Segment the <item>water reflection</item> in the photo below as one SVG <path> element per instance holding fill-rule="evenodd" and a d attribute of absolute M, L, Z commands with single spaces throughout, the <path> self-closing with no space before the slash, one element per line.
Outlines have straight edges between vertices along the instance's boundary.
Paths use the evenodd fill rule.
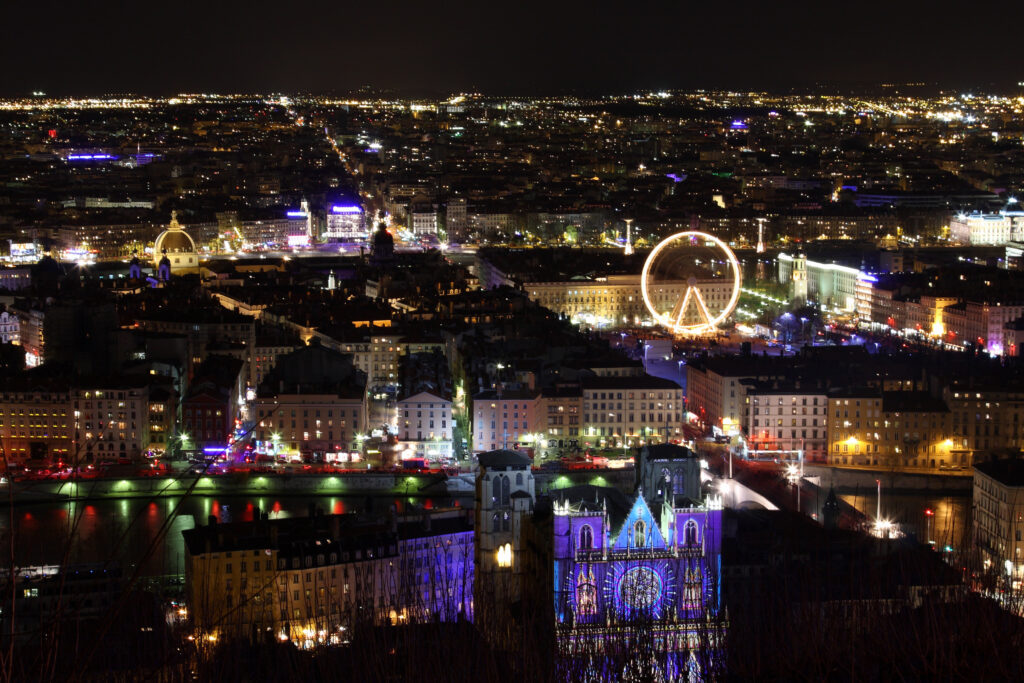
<path fill-rule="evenodd" d="M 965 541 L 970 542 L 971 510 L 971 497 L 967 495 L 937 495 L 931 492 L 907 494 L 887 494 L 883 489 L 881 504 L 882 517 L 901 525 L 904 533 L 915 535 L 922 542 L 930 541 L 941 548 L 948 546 L 958 549 L 962 548 Z M 878 499 L 875 491 L 863 495 L 840 495 L 843 501 L 855 507 L 873 520 L 876 514 Z"/>
<path fill-rule="evenodd" d="M 363 497 L 286 498 L 258 497 L 215 497 L 193 496 L 185 499 L 90 501 L 18 507 L 0 512 L 0 567 L 9 565 L 9 533 L 13 520 L 15 563 L 19 566 L 67 563 L 116 563 L 132 571 L 141 564 L 142 574 L 148 576 L 182 573 L 184 565 L 182 532 L 206 521 L 211 515 L 222 523 L 254 520 L 260 510 L 273 519 L 308 515 L 310 503 L 319 506 L 324 512 L 337 514 L 367 511 L 382 513 L 392 506 L 401 512 L 410 504 L 436 506 L 467 504 L 467 500 L 437 499 L 395 499 Z"/>

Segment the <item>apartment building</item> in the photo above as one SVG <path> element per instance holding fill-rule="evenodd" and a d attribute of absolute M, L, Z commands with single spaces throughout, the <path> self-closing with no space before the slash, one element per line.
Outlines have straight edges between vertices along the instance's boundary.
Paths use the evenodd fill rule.
<path fill-rule="evenodd" d="M 472 448 L 474 452 L 489 451 L 499 449 L 510 449 L 519 444 L 527 444 L 534 442 L 534 436 L 540 429 L 538 410 L 540 403 L 540 392 L 532 389 L 499 389 L 481 391 L 472 396 Z"/>
<path fill-rule="evenodd" d="M 921 391 L 904 391 L 850 390 L 829 395 L 828 408 L 829 432 L 828 463 L 832 465 L 874 467 L 905 471 L 921 470 L 950 471 L 969 464 L 965 456 L 955 449 L 950 410 L 942 399 Z"/>
<path fill-rule="evenodd" d="M 401 399 L 397 402 L 398 414 L 398 434 L 401 445 L 403 459 L 412 458 L 425 458 L 431 461 L 442 461 L 452 458 L 452 433 L 453 423 L 451 398 L 428 391 L 422 391 Z"/>
<path fill-rule="evenodd" d="M 973 507 L 974 543 L 982 553 L 984 566 L 1005 577 L 1012 590 L 1018 590 L 1024 577 L 1024 473 L 1024 461 L 1016 457 L 1006 459 L 994 459 L 977 463 L 973 468 Z"/>
<path fill-rule="evenodd" d="M 684 414 L 683 390 L 676 383 L 665 379 L 643 375 L 630 377 L 600 377 L 586 378 L 581 381 L 582 397 L 582 425 L 581 440 L 586 446 L 601 447 L 632 447 L 681 439 Z"/>
<path fill-rule="evenodd" d="M 269 631 L 277 638 L 307 648 L 319 644 L 338 644 L 347 639 L 346 632 L 358 623 L 393 624 L 432 620 L 451 621 L 472 616 L 473 544 L 472 524 L 464 511 L 438 511 L 421 517 L 366 522 L 353 515 L 315 515 L 308 517 L 221 524 L 213 517 L 208 524 L 184 531 L 186 590 L 191 621 L 200 639 L 215 640 L 222 635 L 261 638 Z"/>
<path fill-rule="evenodd" d="M 826 389 L 821 385 L 801 387 L 799 383 L 761 382 L 743 381 L 746 395 L 745 401 L 747 409 L 743 420 L 742 431 L 746 436 L 748 447 L 751 451 L 779 451 L 795 455 L 799 452 L 809 460 L 824 460 L 828 443 L 827 427 L 828 397 Z"/>

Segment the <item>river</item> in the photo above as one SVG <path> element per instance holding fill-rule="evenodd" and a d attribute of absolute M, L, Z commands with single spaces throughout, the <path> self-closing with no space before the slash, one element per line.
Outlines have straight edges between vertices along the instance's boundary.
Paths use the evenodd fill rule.
<path fill-rule="evenodd" d="M 934 492 L 887 494 L 883 491 L 881 506 L 882 518 L 899 524 L 904 533 L 914 535 L 923 542 L 931 541 L 941 548 L 948 546 L 958 550 L 963 549 L 965 542 L 970 542 L 971 508 L 971 496 L 963 494 L 944 495 Z M 876 490 L 869 490 L 859 495 L 839 495 L 841 499 L 872 519 L 876 516 L 878 500 Z M 926 511 L 931 511 L 933 515 L 928 515 Z"/>
<path fill-rule="evenodd" d="M 326 513 L 366 512 L 385 513 L 393 504 L 400 512 L 407 503 L 428 506 L 472 505 L 472 498 L 413 498 L 398 499 L 362 496 L 340 497 L 229 497 L 193 496 L 188 498 L 100 500 L 89 502 L 43 503 L 0 510 L 0 567 L 10 566 L 11 528 L 13 523 L 15 564 L 20 567 L 58 564 L 65 560 L 70 564 L 111 563 L 132 574 L 141 565 L 141 576 L 156 576 L 184 573 L 183 531 L 205 523 L 212 514 L 219 522 L 252 521 L 258 509 L 266 511 L 272 519 L 308 515 L 310 503 L 317 505 Z"/>
<path fill-rule="evenodd" d="M 67 556 L 68 563 L 115 563 L 131 573 L 141 564 L 141 575 L 154 576 L 183 573 L 184 564 L 182 531 L 203 523 L 212 515 L 220 522 L 251 521 L 258 510 L 266 510 L 272 519 L 308 515 L 310 502 L 330 513 L 365 512 L 385 513 L 393 504 L 400 512 L 406 504 L 444 507 L 454 504 L 472 507 L 472 498 L 401 498 L 356 496 L 314 497 L 231 497 L 193 496 L 186 499 L 166 498 L 152 501 L 132 499 L 36 504 L 0 510 L 0 568 L 9 566 L 10 529 L 13 521 L 15 563 L 19 566 L 58 564 Z M 885 495 L 883 491 L 882 516 L 900 524 L 904 532 L 936 543 L 940 548 L 948 545 L 960 550 L 969 539 L 971 500 L 967 495 L 938 495 L 934 493 Z M 842 499 L 873 519 L 875 515 L 877 499 L 874 490 L 858 495 L 841 495 Z"/>

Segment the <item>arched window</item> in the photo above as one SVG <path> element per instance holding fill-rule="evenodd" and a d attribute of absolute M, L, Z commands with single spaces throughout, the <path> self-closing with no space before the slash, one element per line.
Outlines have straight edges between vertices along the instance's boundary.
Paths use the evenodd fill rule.
<path fill-rule="evenodd" d="M 644 546 L 646 542 L 646 523 L 642 520 L 638 520 L 634 525 L 633 530 L 634 542 L 634 546 L 639 548 Z"/>
<path fill-rule="evenodd" d="M 694 567 L 684 571 L 683 604 L 684 608 L 700 608 L 702 603 L 702 574 L 699 568 Z"/>
<path fill-rule="evenodd" d="M 492 494 L 493 502 L 496 506 L 500 504 L 501 496 L 501 477 L 496 476 L 493 481 L 492 486 Z"/>
<path fill-rule="evenodd" d="M 580 528 L 578 539 L 578 548 L 581 550 L 589 550 L 593 548 L 593 532 L 590 525 L 585 525 Z"/>
<path fill-rule="evenodd" d="M 523 474 L 521 473 L 517 473 L 516 476 L 516 480 L 515 482 L 517 486 L 518 487 L 523 485 Z"/>
<path fill-rule="evenodd" d="M 583 617 L 592 616 L 597 613 L 597 591 L 595 577 L 592 568 L 581 568 L 577 576 L 576 591 L 576 607 L 577 617 Z"/>
<path fill-rule="evenodd" d="M 495 512 L 492 516 L 492 532 L 496 532 L 500 531 L 500 520 L 499 513 Z"/>
<path fill-rule="evenodd" d="M 698 543 L 698 528 L 696 522 L 691 519 L 685 524 L 684 531 L 684 543 L 688 546 L 696 546 Z"/>
<path fill-rule="evenodd" d="M 501 505 L 508 506 L 510 499 L 510 481 L 508 475 L 503 475 L 501 478 Z"/>

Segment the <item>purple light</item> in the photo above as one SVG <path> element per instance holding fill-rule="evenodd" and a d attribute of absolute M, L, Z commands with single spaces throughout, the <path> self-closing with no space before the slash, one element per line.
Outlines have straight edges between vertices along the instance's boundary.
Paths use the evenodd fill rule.
<path fill-rule="evenodd" d="M 286 215 L 291 218 L 304 218 L 308 217 L 308 213 L 304 211 L 288 211 Z"/>
<path fill-rule="evenodd" d="M 333 205 L 331 208 L 332 213 L 341 214 L 349 214 L 362 213 L 361 207 L 354 205 Z"/>
<path fill-rule="evenodd" d="M 672 180 L 676 183 L 683 182 L 688 176 L 686 174 L 667 173 L 666 177 Z"/>
<path fill-rule="evenodd" d="M 226 452 L 227 448 L 225 447 L 204 447 L 203 450 L 204 453 L 222 453 Z"/>
<path fill-rule="evenodd" d="M 108 160 L 117 158 L 113 155 L 107 154 L 74 154 L 66 156 L 66 159 L 70 161 L 81 160 Z"/>
<path fill-rule="evenodd" d="M 733 120 L 730 126 L 732 130 L 746 130 L 748 127 L 744 121 L 740 120 Z"/>
<path fill-rule="evenodd" d="M 879 282 L 876 276 L 861 273 L 858 278 L 859 279 L 864 281 L 873 282 Z"/>

